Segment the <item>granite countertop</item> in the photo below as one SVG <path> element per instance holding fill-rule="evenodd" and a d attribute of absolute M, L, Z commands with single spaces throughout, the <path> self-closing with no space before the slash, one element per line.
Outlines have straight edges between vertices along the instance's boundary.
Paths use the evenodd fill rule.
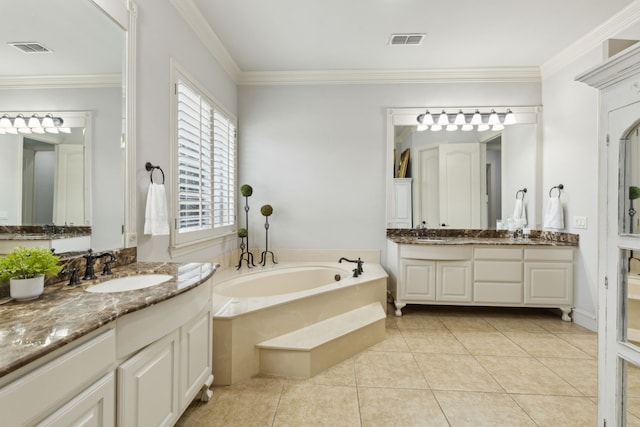
<path fill-rule="evenodd" d="M 387 238 L 392 241 L 399 244 L 438 245 L 514 245 L 537 246 L 562 246 L 577 247 L 579 242 L 579 235 L 566 233 L 532 230 L 530 239 L 512 239 L 509 232 L 501 230 L 451 230 L 449 229 L 429 230 L 421 236 L 423 230 L 399 229 L 387 229 Z"/>
<path fill-rule="evenodd" d="M 103 276 L 91 281 L 84 281 L 78 286 L 68 286 L 66 282 L 45 287 L 44 294 L 35 300 L 20 302 L 11 300 L 0 305 L 0 378 L 5 375 L 93 331 L 123 315 L 148 307 L 178 295 L 203 283 L 212 276 L 218 265 L 206 263 L 169 263 L 135 262 L 113 269 L 113 276 Z M 90 293 L 85 291 L 86 287 L 114 278 L 150 273 L 172 275 L 174 279 L 161 284 L 142 289 L 116 293 Z"/>

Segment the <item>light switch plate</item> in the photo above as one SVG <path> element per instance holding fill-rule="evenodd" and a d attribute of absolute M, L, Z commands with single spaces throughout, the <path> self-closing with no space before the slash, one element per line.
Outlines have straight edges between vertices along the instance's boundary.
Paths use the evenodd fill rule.
<path fill-rule="evenodd" d="M 587 217 L 581 216 L 574 216 L 573 219 L 573 226 L 574 228 L 583 229 L 587 229 Z"/>

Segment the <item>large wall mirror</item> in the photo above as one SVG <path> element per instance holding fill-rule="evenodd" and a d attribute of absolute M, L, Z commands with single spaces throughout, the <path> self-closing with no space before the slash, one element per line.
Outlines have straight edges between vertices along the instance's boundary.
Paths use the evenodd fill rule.
<path fill-rule="evenodd" d="M 387 120 L 387 228 L 414 228 L 418 227 L 460 229 L 495 229 L 501 222 L 506 229 L 507 221 L 519 213 L 529 228 L 539 228 L 540 214 L 540 130 L 541 108 L 536 106 L 518 107 L 475 107 L 434 107 L 389 109 Z M 436 122 L 443 110 L 452 124 L 461 112 L 470 130 L 462 130 L 461 124 L 454 130 L 431 130 L 429 126 L 420 126 L 419 117 L 429 111 Z M 501 125 L 508 111 L 512 113 L 516 123 L 485 128 L 469 124 L 475 112 L 480 112 L 480 119 L 486 124 L 492 111 L 497 112 Z"/>
<path fill-rule="evenodd" d="M 0 121 L 0 156 L 2 181 L 16 184 L 0 191 L 0 225 L 87 225 L 91 227 L 91 247 L 96 250 L 136 246 L 134 166 L 135 158 L 133 107 L 135 40 L 135 4 L 118 0 L 26 0 L 0 4 L 0 13 L 5 19 L 0 31 L 0 114 L 13 118 L 21 114 L 28 118 L 36 114 L 40 117 L 49 114 L 62 119 L 68 132 L 55 134 L 35 132 L 23 127 L 18 133 L 3 128 Z"/>

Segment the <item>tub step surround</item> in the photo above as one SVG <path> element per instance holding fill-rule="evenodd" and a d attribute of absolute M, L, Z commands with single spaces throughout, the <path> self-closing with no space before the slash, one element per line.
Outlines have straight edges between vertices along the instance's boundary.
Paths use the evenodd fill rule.
<path fill-rule="evenodd" d="M 373 303 L 321 321 L 286 334 L 267 340 L 256 345 L 260 352 L 260 374 L 298 378 L 309 378 L 332 366 L 385 339 L 385 311 L 380 303 Z"/>

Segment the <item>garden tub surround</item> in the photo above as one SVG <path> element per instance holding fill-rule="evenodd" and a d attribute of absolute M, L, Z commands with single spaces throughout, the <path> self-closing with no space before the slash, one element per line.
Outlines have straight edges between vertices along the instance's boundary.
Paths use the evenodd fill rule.
<path fill-rule="evenodd" d="M 397 316 L 401 316 L 403 308 L 408 304 L 525 307 L 556 308 L 562 311 L 562 320 L 569 321 L 574 302 L 574 285 L 575 255 L 579 240 L 579 235 L 565 233 L 532 231 L 530 239 L 518 238 L 514 239 L 508 231 L 483 230 L 387 230 L 387 265 L 389 272 L 390 293 L 393 297 Z"/>
<path fill-rule="evenodd" d="M 381 265 L 367 262 L 363 263 L 363 274 L 353 278 L 353 270 L 357 264 L 346 262 L 338 263 L 336 257 L 334 262 L 286 262 L 238 270 L 232 267 L 220 270 L 213 278 L 213 370 L 217 384 L 232 384 L 260 373 L 279 376 L 308 377 L 384 339 L 386 308 L 387 275 Z"/>
<path fill-rule="evenodd" d="M 112 322 L 121 317 L 168 300 L 199 286 L 211 278 L 217 266 L 209 263 L 188 263 L 184 264 L 145 262 L 136 262 L 113 269 L 113 276 L 98 276 L 96 280 L 84 281 L 79 285 L 69 286 L 66 281 L 45 287 L 44 294 L 35 300 L 22 302 L 10 301 L 2 304 L 2 315 L 0 319 L 0 385 L 6 383 L 5 376 L 10 377 L 17 370 Z M 174 278 L 161 284 L 143 289 L 114 293 L 91 293 L 86 291 L 87 287 L 115 278 L 143 274 L 167 274 Z"/>

